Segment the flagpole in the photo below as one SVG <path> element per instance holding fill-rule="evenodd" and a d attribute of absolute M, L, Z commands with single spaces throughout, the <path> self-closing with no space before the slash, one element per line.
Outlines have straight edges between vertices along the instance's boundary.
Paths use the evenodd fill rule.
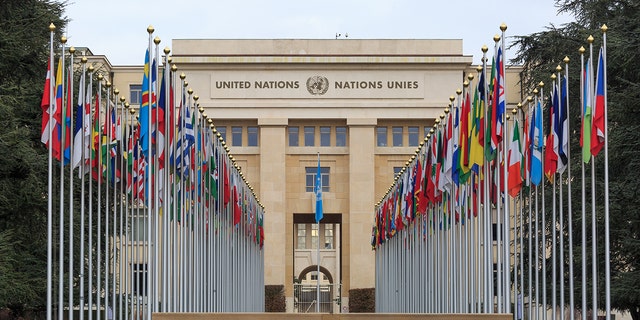
<path fill-rule="evenodd" d="M 489 193 L 489 174 L 490 172 L 489 163 L 483 154 L 484 181 L 484 190 L 483 195 L 484 199 L 484 203 L 483 207 L 484 211 L 484 257 L 485 297 L 485 304 L 484 309 L 485 313 L 493 313 L 495 308 L 493 285 L 493 255 L 492 226 L 492 216 Z M 483 85 L 484 95 L 484 103 L 485 107 L 488 106 L 488 81 L 486 81 L 486 76 L 487 60 L 486 53 L 489 49 L 485 44 L 481 49 L 483 53 L 483 66 L 482 73 L 485 80 Z M 488 108 L 485 108 L 484 113 L 485 122 L 489 120 L 488 113 Z M 485 137 L 484 145 L 485 149 L 487 146 Z M 486 130 L 486 125 L 484 129 Z"/>
<path fill-rule="evenodd" d="M 586 198 L 585 175 L 585 167 L 582 155 L 582 150 L 580 159 L 581 169 L 581 244 L 581 276 L 582 298 L 581 319 L 586 320 L 587 301 L 586 262 L 586 248 L 587 244 L 586 235 Z M 580 47 L 579 51 L 581 60 L 581 89 L 580 93 L 581 99 L 581 118 L 584 122 L 584 107 L 586 103 L 585 90 L 586 92 L 584 55 L 585 49 L 584 47 Z"/>
<path fill-rule="evenodd" d="M 606 68 L 607 64 L 606 53 L 606 34 L 608 27 L 604 23 L 601 28 L 603 35 L 603 42 L 602 47 L 603 55 L 603 59 L 604 101 L 604 154 L 604 192 L 605 202 L 604 206 L 605 212 L 604 216 L 605 224 L 605 304 L 606 320 L 611 320 L 611 293 L 610 248 L 610 223 L 609 200 L 609 194 L 608 151 L 608 132 L 607 87 L 607 75 Z"/>
<path fill-rule="evenodd" d="M 65 44 L 67 39 L 64 35 L 61 38 L 61 58 L 60 58 L 58 68 L 61 69 L 61 79 L 60 80 L 56 79 L 56 83 L 61 80 L 61 106 L 56 105 L 56 113 L 57 113 L 58 108 L 61 108 L 60 127 L 60 142 L 59 159 L 60 163 L 59 192 L 59 238 L 58 285 L 58 315 L 59 319 L 63 318 L 64 280 L 64 169 L 64 158 L 66 117 L 65 106 L 65 83 L 64 78 Z M 56 104 L 57 104 L 57 94 L 58 89 L 56 84 Z"/>
<path fill-rule="evenodd" d="M 69 307 L 68 316 L 68 320 L 73 320 L 73 280 L 74 276 L 73 261 L 74 250 L 73 239 L 74 228 L 73 209 L 74 198 L 73 189 L 73 143 L 70 139 L 69 148 L 69 238 L 68 279 L 68 303 Z M 69 88 L 67 89 L 69 93 L 67 103 L 70 108 L 73 98 L 73 67 L 75 48 L 73 46 L 69 48 L 70 58 L 70 62 L 68 80 Z M 70 114 L 71 112 L 69 130 L 73 130 L 74 125 L 73 120 L 73 113 L 71 107 Z"/>
<path fill-rule="evenodd" d="M 110 150 L 112 134 L 111 128 L 113 124 L 111 118 L 110 106 L 111 102 L 111 82 L 106 79 L 105 87 L 107 88 L 106 91 L 105 115 L 104 130 L 106 130 L 106 145 L 105 154 L 107 159 L 104 165 L 106 169 L 105 198 L 105 224 L 104 241 L 105 245 L 104 249 L 105 261 L 104 273 L 105 271 L 104 286 L 105 293 L 104 302 L 104 314 L 105 320 L 109 320 L 109 312 L 110 308 L 109 299 L 109 266 L 110 262 L 109 251 L 109 235 L 110 223 L 109 219 L 110 201 L 109 192 L 110 170 L 113 170 L 110 165 Z M 103 95 L 101 91 L 99 95 Z"/>
<path fill-rule="evenodd" d="M 552 233 L 552 246 L 551 250 L 552 268 L 552 320 L 556 320 L 557 308 L 557 292 L 556 288 L 557 284 L 557 267 L 556 246 L 557 248 L 556 237 L 557 230 L 556 223 L 557 218 L 556 201 L 556 172 L 551 172 L 549 177 L 552 185 L 552 218 L 550 226 Z M 556 101 L 555 97 L 557 96 L 557 88 L 556 77 L 553 72 L 551 76 L 552 82 L 552 86 L 549 91 L 552 106 L 550 112 L 550 118 L 554 118 L 550 122 L 549 135 L 554 135 L 555 128 L 553 127 L 557 126 L 556 119 L 557 119 L 556 115 L 559 110 L 555 109 L 559 107 L 554 105 Z M 545 145 L 545 152 L 555 152 L 553 145 Z"/>
<path fill-rule="evenodd" d="M 88 167 L 89 172 L 88 185 L 89 202 L 88 227 L 88 284 L 88 320 L 93 320 L 93 183 L 91 175 L 92 175 L 92 156 L 91 147 L 93 144 L 93 133 L 91 134 L 89 140 L 89 159 L 84 159 L 85 162 L 88 161 L 89 166 Z M 84 102 L 89 104 L 89 125 L 91 132 L 92 132 L 91 128 L 94 116 L 91 111 L 93 77 L 93 66 L 90 64 L 88 68 L 89 82 L 87 94 L 89 98 Z M 83 170 L 87 168 L 86 163 L 83 163 Z"/>
<path fill-rule="evenodd" d="M 152 219 L 153 211 L 151 201 L 153 191 L 151 188 L 151 181 L 152 167 L 153 163 L 151 159 L 151 127 L 150 123 L 146 123 L 147 129 L 146 136 L 147 142 L 147 149 L 144 155 L 146 161 L 144 173 L 145 183 L 145 197 L 146 209 L 147 232 L 146 236 L 147 238 L 146 253 L 145 251 L 147 265 L 145 286 L 147 299 L 146 308 L 146 320 L 151 320 L 152 311 L 152 301 L 154 293 L 152 284 L 153 278 L 153 271 L 154 267 L 152 263 L 153 254 L 151 246 L 152 236 Z M 149 61 L 151 67 L 152 65 L 152 38 L 154 30 L 153 26 L 147 26 L 148 38 L 148 43 Z M 151 79 L 149 79 L 148 105 L 147 116 L 146 120 L 141 119 L 141 121 L 145 121 L 151 122 L 152 116 L 151 112 L 152 108 L 151 97 L 152 93 L 151 84 Z M 148 75 L 151 76 L 151 71 Z"/>
<path fill-rule="evenodd" d="M 78 101 L 80 109 L 77 111 L 82 112 L 82 122 L 80 131 L 81 147 L 81 157 L 79 167 L 79 172 L 81 180 L 80 205 L 81 215 L 80 219 L 81 223 L 80 228 L 80 239 L 79 290 L 80 295 L 79 300 L 80 313 L 79 316 L 80 320 L 84 320 L 85 306 L 85 289 L 84 285 L 85 281 L 85 273 L 84 269 L 85 265 L 84 251 L 85 239 L 85 200 L 86 196 L 85 191 L 85 179 L 84 181 L 86 156 L 85 149 L 85 128 L 87 124 L 85 115 L 86 109 L 85 103 L 87 92 L 85 91 L 85 80 L 87 58 L 83 56 L 81 59 L 82 69 Z M 88 197 L 92 197 L 90 193 Z M 88 232 L 92 232 L 90 228 Z M 91 310 L 90 305 L 88 310 Z"/>
<path fill-rule="evenodd" d="M 568 137 L 569 143 L 566 152 L 567 160 L 567 201 L 568 208 L 567 212 L 568 218 L 568 241 L 569 257 L 568 261 L 569 273 L 569 295 L 570 315 L 570 319 L 575 319 L 574 288 L 574 281 L 573 264 L 574 260 L 573 249 L 573 225 L 572 194 L 571 184 L 572 182 L 571 173 L 571 160 L 570 151 L 571 145 L 570 140 Z M 567 90 L 566 101 L 566 107 L 565 112 L 567 112 L 567 117 L 568 118 L 569 103 L 568 82 L 569 73 L 568 68 L 570 59 L 566 55 L 563 61 L 565 64 L 565 78 Z M 567 135 L 570 131 L 570 121 L 567 119 Z"/>
<path fill-rule="evenodd" d="M 47 320 L 52 320 L 53 302 L 52 296 L 53 288 L 52 280 L 53 250 L 52 246 L 53 240 L 53 204 L 52 200 L 53 196 L 52 175 L 53 171 L 52 156 L 52 149 L 53 145 L 52 140 L 52 127 L 53 119 L 52 108 L 54 101 L 53 89 L 54 81 L 52 82 L 51 80 L 53 73 L 54 56 L 53 41 L 55 26 L 52 22 L 49 26 L 50 36 L 50 45 L 48 73 L 49 79 L 49 88 L 44 90 L 49 90 L 48 121 L 48 174 L 48 195 L 47 200 L 48 204 L 47 223 L 47 299 L 46 314 Z"/>
<path fill-rule="evenodd" d="M 541 243 L 543 252 L 542 261 L 542 304 L 544 311 L 542 315 L 544 320 L 548 319 L 547 318 L 547 302 L 546 285 L 547 281 L 546 270 L 546 257 L 547 253 L 546 234 L 546 212 L 545 197 L 544 178 L 543 176 L 540 183 L 541 187 L 541 203 L 542 209 L 541 218 Z M 544 84 L 542 81 L 539 83 L 540 93 L 540 103 L 544 103 Z M 543 160 L 541 168 L 542 173 L 544 173 L 544 160 Z M 540 148 L 546 153 L 547 149 L 543 147 Z M 545 142 L 540 141 L 541 146 Z M 543 126 L 540 131 L 544 132 Z M 542 112 L 538 116 L 542 117 Z M 540 158 L 544 159 L 544 155 Z"/>
<path fill-rule="evenodd" d="M 564 272 L 564 219 L 563 214 L 564 210 L 563 201 L 563 192 L 562 188 L 563 180 L 562 178 L 564 169 L 560 171 L 558 180 L 559 194 L 559 227 L 560 231 L 559 242 L 559 258 L 558 256 L 559 264 L 560 286 L 560 319 L 564 319 L 565 317 Z M 565 110 L 562 106 L 563 103 L 562 98 L 562 86 L 561 82 L 562 78 L 561 74 L 562 68 L 559 64 L 555 69 L 558 73 L 557 77 L 558 99 L 558 124 L 560 129 L 561 135 L 558 140 L 559 150 L 563 149 L 563 153 L 566 152 L 563 148 L 563 141 L 568 132 L 564 132 L 564 122 L 563 117 L 566 116 Z M 564 162 L 560 156 L 559 162 Z M 567 166 L 569 160 L 567 157 Z"/>
<path fill-rule="evenodd" d="M 319 313 L 320 311 L 319 305 L 320 303 L 320 225 L 319 221 L 323 218 L 322 193 L 322 182 L 320 166 L 320 156 L 318 151 L 317 155 L 318 159 L 318 167 L 316 175 L 316 198 L 315 215 L 317 227 L 318 236 L 317 249 L 317 275 L 316 273 L 317 281 L 317 289 L 316 312 Z"/>
<path fill-rule="evenodd" d="M 592 232 L 592 314 L 593 320 L 597 320 L 598 305 L 597 296 L 597 279 L 598 281 L 597 272 L 597 229 L 596 222 L 597 224 L 596 209 L 596 195 L 595 191 L 596 187 L 595 181 L 596 177 L 595 172 L 595 160 L 594 156 L 590 156 L 591 160 L 591 190 Z M 591 65 L 593 56 L 593 44 L 594 38 L 590 35 L 587 40 L 589 44 L 590 57 L 589 62 L 590 62 L 589 69 L 593 70 Z M 589 78 L 589 85 L 588 90 L 589 100 L 594 98 L 593 79 L 590 73 Z"/>

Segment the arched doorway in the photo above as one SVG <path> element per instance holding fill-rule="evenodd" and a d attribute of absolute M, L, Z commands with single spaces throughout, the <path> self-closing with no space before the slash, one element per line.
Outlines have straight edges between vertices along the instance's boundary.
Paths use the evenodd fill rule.
<path fill-rule="evenodd" d="M 294 285 L 294 312 L 305 313 L 313 313 L 317 311 L 324 313 L 332 313 L 336 296 L 339 291 L 334 284 L 334 279 L 330 272 L 325 268 L 320 266 L 318 275 L 318 265 L 311 265 L 302 270 L 297 278 L 299 280 Z"/>

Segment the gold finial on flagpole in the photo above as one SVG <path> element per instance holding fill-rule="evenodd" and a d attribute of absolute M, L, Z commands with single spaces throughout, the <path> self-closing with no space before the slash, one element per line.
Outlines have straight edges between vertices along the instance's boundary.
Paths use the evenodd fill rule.
<path fill-rule="evenodd" d="M 107 80 L 105 85 L 108 89 L 109 88 L 112 86 L 112 83 L 108 80 Z"/>
<path fill-rule="evenodd" d="M 154 44 L 156 44 L 156 45 L 160 44 L 161 40 L 157 35 L 153 40 Z"/>
<path fill-rule="evenodd" d="M 453 95 L 449 97 L 449 99 L 452 103 L 455 99 L 455 98 Z"/>
<path fill-rule="evenodd" d="M 60 40 L 61 42 L 61 43 L 65 44 L 67 42 L 67 38 L 66 36 L 62 36 Z"/>
<path fill-rule="evenodd" d="M 510 116 L 508 113 L 506 116 L 506 120 L 510 120 Z"/>
<path fill-rule="evenodd" d="M 204 108 L 203 107 L 199 107 L 198 109 L 199 113 L 203 114 L 204 112 Z M 194 96 L 194 100 L 195 98 L 197 96 Z"/>
<path fill-rule="evenodd" d="M 557 77 L 556 77 L 555 73 L 552 73 L 550 77 L 552 80 L 556 80 Z"/>
<path fill-rule="evenodd" d="M 206 120 L 208 118 L 207 114 L 203 112 L 202 115 L 202 117 Z"/>
<path fill-rule="evenodd" d="M 198 101 L 199 97 L 198 95 L 194 95 L 193 98 L 195 101 Z"/>
<path fill-rule="evenodd" d="M 518 103 L 517 106 L 517 107 L 520 111 L 522 108 L 522 103 Z"/>
<path fill-rule="evenodd" d="M 450 111 L 450 109 L 449 108 L 445 108 L 444 111 L 445 115 L 449 113 Z M 442 118 L 445 118 L 443 117 L 445 116 L 441 115 Z"/>
<path fill-rule="evenodd" d="M 590 44 L 594 42 L 594 39 L 592 35 L 591 35 L 587 38 L 587 42 L 590 43 Z"/>
<path fill-rule="evenodd" d="M 499 27 L 502 32 L 505 32 L 507 30 L 507 26 L 504 22 L 499 26 L 501 27 Z"/>
<path fill-rule="evenodd" d="M 527 99 L 528 102 L 532 102 L 533 101 L 533 97 L 532 96 L 528 96 Z"/>
<path fill-rule="evenodd" d="M 90 64 L 88 68 L 88 70 L 91 74 L 94 70 L 94 68 L 92 64 Z"/>
<path fill-rule="evenodd" d="M 604 33 L 606 33 L 608 29 L 609 28 L 605 25 L 607 24 L 603 24 L 601 28 L 601 31 Z"/>
<path fill-rule="evenodd" d="M 120 92 L 118 88 L 115 88 L 113 91 L 114 95 L 117 97 L 119 93 Z"/>
<path fill-rule="evenodd" d="M 496 43 L 500 41 L 501 38 L 500 35 L 496 34 L 497 35 L 494 35 L 493 39 Z"/>
<path fill-rule="evenodd" d="M 130 109 L 129 110 L 130 114 L 133 115 L 136 113 L 136 110 L 132 108 Z"/>
<path fill-rule="evenodd" d="M 542 88 L 543 86 L 544 88 L 544 82 L 542 81 L 540 81 L 538 85 L 538 86 Z"/>
<path fill-rule="evenodd" d="M 128 109 L 130 108 L 130 104 L 127 102 L 125 102 L 124 106 L 127 110 Z"/>
<path fill-rule="evenodd" d="M 539 92 L 537 88 L 533 90 L 533 92 L 536 96 Z"/>
<path fill-rule="evenodd" d="M 192 96 L 193 92 L 192 88 L 188 88 L 187 92 L 190 96 L 191 94 Z"/>
<path fill-rule="evenodd" d="M 468 80 L 471 81 L 476 77 L 471 73 L 470 72 L 467 76 Z"/>
<path fill-rule="evenodd" d="M 69 48 L 69 52 L 72 54 L 74 54 L 76 50 L 74 46 L 72 46 Z"/>
<path fill-rule="evenodd" d="M 174 72 L 176 72 L 178 68 L 174 63 L 171 67 L 171 71 Z"/>
<path fill-rule="evenodd" d="M 559 64 L 556 68 L 557 73 L 558 72 L 562 71 L 562 68 Z"/>
<path fill-rule="evenodd" d="M 456 91 L 456 92 L 457 95 L 461 95 L 462 93 L 462 91 L 459 87 Z"/>
<path fill-rule="evenodd" d="M 463 82 L 463 85 L 466 89 L 468 87 L 470 83 L 468 82 L 470 81 L 466 80 Z"/>
<path fill-rule="evenodd" d="M 104 77 L 103 76 L 100 72 L 97 77 L 99 81 L 103 80 Z"/>
<path fill-rule="evenodd" d="M 181 73 L 179 77 L 180 77 L 181 80 L 184 80 L 186 77 L 187 76 L 183 73 Z"/>
<path fill-rule="evenodd" d="M 189 85 L 188 81 L 184 81 L 184 86 L 185 88 L 188 87 L 188 83 Z"/>
<path fill-rule="evenodd" d="M 571 61 L 570 60 L 568 56 L 565 56 L 565 58 L 563 60 L 564 63 L 567 64 Z"/>
<path fill-rule="evenodd" d="M 52 23 L 50 23 L 49 28 L 50 32 L 54 32 L 56 28 L 54 24 Z"/>
<path fill-rule="evenodd" d="M 512 114 L 514 114 L 514 116 L 517 114 L 518 110 L 517 108 L 513 108 L 512 110 Z M 518 107 L 520 108 L 521 107 L 520 103 Z"/>
<path fill-rule="evenodd" d="M 579 49 L 580 54 L 583 54 L 586 50 L 582 45 Z"/>
<path fill-rule="evenodd" d="M 147 32 L 150 34 L 152 34 L 155 30 L 153 26 L 151 25 L 150 24 L 147 28 Z"/>
<path fill-rule="evenodd" d="M 80 63 L 86 64 L 88 60 L 87 58 L 83 56 L 80 61 L 82 62 Z"/>
<path fill-rule="evenodd" d="M 171 51 L 169 47 L 165 47 L 163 50 L 166 56 L 167 55 L 171 52 L 169 51 Z"/>
<path fill-rule="evenodd" d="M 484 44 L 481 48 L 481 50 L 484 54 L 485 53 L 488 51 L 488 47 L 485 45 Z"/>
<path fill-rule="evenodd" d="M 121 96 L 120 98 L 120 102 L 123 103 L 124 103 L 126 99 L 125 96 Z"/>

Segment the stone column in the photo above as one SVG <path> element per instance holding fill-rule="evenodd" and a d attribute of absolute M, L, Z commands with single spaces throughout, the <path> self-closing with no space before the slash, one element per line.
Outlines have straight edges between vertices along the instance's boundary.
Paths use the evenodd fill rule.
<path fill-rule="evenodd" d="M 285 297 L 293 297 L 291 279 L 285 276 L 293 271 L 286 271 L 287 259 L 292 260 L 292 243 L 290 235 L 292 230 L 292 217 L 287 218 L 286 207 L 286 178 L 285 161 L 286 127 L 288 121 L 285 117 L 275 119 L 258 119 L 260 141 L 259 145 L 260 151 L 260 200 L 265 208 L 264 226 L 265 240 L 264 248 L 265 260 L 265 285 L 285 285 Z M 290 304 L 287 300 L 287 307 L 291 308 Z"/>
<path fill-rule="evenodd" d="M 375 127 L 377 123 L 377 118 L 358 119 L 346 119 L 349 130 L 349 207 L 348 218 L 346 219 L 345 232 L 342 236 L 345 243 L 346 258 L 343 262 L 346 282 L 345 291 L 354 288 L 372 288 L 375 284 L 375 257 L 369 243 L 375 201 L 375 153 Z"/>

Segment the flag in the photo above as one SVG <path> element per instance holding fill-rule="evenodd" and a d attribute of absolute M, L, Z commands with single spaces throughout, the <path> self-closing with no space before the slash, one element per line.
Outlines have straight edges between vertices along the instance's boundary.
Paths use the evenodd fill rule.
<path fill-rule="evenodd" d="M 542 126 L 542 108 L 539 100 L 536 105 L 535 109 L 532 115 L 532 125 L 530 129 L 531 164 L 531 183 L 537 186 L 541 183 L 542 179 L 542 145 L 543 141 Z"/>
<path fill-rule="evenodd" d="M 318 163 L 316 176 L 315 191 L 314 189 L 316 199 L 315 214 L 315 220 L 317 224 L 322 220 L 323 216 L 323 211 L 322 188 L 322 180 L 321 176 L 320 157 L 318 153 Z"/>
<path fill-rule="evenodd" d="M 496 83 L 495 79 L 496 67 L 495 57 L 492 64 L 491 76 L 489 82 L 489 89 L 488 93 L 490 94 L 489 99 L 488 98 L 489 103 L 487 107 L 487 114 L 486 112 L 488 118 L 486 122 L 485 132 L 484 139 L 485 137 L 484 144 L 485 157 L 487 161 L 491 161 L 495 158 L 497 150 L 496 149 L 498 144 L 497 141 L 497 137 L 495 133 L 496 124 L 496 98 L 495 91 Z"/>
<path fill-rule="evenodd" d="M 515 198 L 521 189 L 523 180 L 522 179 L 522 154 L 521 150 L 519 129 L 517 120 L 515 122 L 513 132 L 513 137 L 509 148 L 508 161 L 508 191 L 511 196 Z"/>
<path fill-rule="evenodd" d="M 595 87 L 595 100 L 593 112 L 591 135 L 591 154 L 596 157 L 600 151 L 604 147 L 605 135 L 605 128 L 604 115 L 606 111 L 605 108 L 605 75 L 606 71 L 604 65 L 603 49 L 601 46 L 599 54 L 599 59 L 597 73 Z"/>
<path fill-rule="evenodd" d="M 558 125 L 559 130 L 558 133 L 558 151 L 559 155 L 558 168 L 558 172 L 562 173 L 566 170 L 568 163 L 569 137 L 568 139 L 569 133 L 568 110 L 567 101 L 568 89 L 568 79 L 565 77 L 561 82 L 561 86 L 559 98 Z"/>
<path fill-rule="evenodd" d="M 70 67 L 67 74 L 67 79 L 66 92 L 67 94 L 66 105 L 63 111 L 64 113 L 63 125 L 64 137 L 64 141 L 63 160 L 65 165 L 70 164 L 72 159 L 71 148 L 71 140 L 72 130 L 71 126 L 72 106 L 72 97 L 71 82 L 72 68 Z"/>
<path fill-rule="evenodd" d="M 50 128 L 54 127 L 56 122 L 55 118 L 51 117 L 53 122 L 54 123 L 49 122 L 50 117 L 55 111 L 55 101 L 53 105 L 50 105 L 51 101 L 51 87 L 50 89 L 51 81 L 51 73 L 52 69 L 51 64 L 51 60 L 49 60 L 47 70 L 43 93 L 41 103 L 42 115 L 41 142 L 44 143 L 48 148 L 49 144 L 49 132 Z"/>
<path fill-rule="evenodd" d="M 589 163 L 591 156 L 591 146 L 592 114 L 592 104 L 591 89 L 592 71 L 590 67 L 591 64 L 589 59 L 582 77 L 582 87 L 583 91 L 582 93 L 583 97 L 582 101 L 583 105 L 580 142 L 580 146 L 582 147 L 582 159 L 584 163 Z"/>
<path fill-rule="evenodd" d="M 100 141 L 101 137 L 99 124 L 100 124 L 100 102 L 98 94 L 96 94 L 95 106 L 94 115 L 94 124 L 92 129 L 91 138 L 91 159 L 92 177 L 100 183 L 102 183 L 102 172 L 101 157 L 102 157 L 100 145 Z"/>
<path fill-rule="evenodd" d="M 62 129 L 61 125 L 62 121 L 62 97 L 63 93 L 62 80 L 62 59 L 59 59 L 58 65 L 56 73 L 55 86 L 55 104 L 53 108 L 54 112 L 52 117 L 56 120 L 51 128 L 53 129 L 52 138 L 53 141 L 50 141 L 53 152 L 53 157 L 58 160 L 61 160 L 61 149 Z"/>
<path fill-rule="evenodd" d="M 86 111 L 84 102 L 85 98 L 84 94 L 85 86 L 85 74 L 86 73 L 82 72 L 79 82 L 78 91 L 78 100 L 76 108 L 76 116 L 74 132 L 74 151 L 72 165 L 72 169 L 80 166 L 84 152 L 83 148 L 84 126 L 88 121 L 88 114 Z M 82 174 L 82 171 L 79 173 Z"/>
<path fill-rule="evenodd" d="M 469 138 L 470 142 L 469 157 L 469 162 L 472 170 L 478 175 L 483 164 L 484 146 L 484 96 L 485 89 L 484 72 L 481 72 L 477 88 L 474 94 L 474 100 L 470 127 L 471 133 Z"/>
<path fill-rule="evenodd" d="M 503 135 L 503 125 L 502 121 L 506 108 L 505 86 L 505 82 L 504 65 L 502 48 L 500 47 L 498 50 L 496 62 L 497 66 L 496 75 L 496 85 L 494 88 L 494 94 L 496 99 L 495 110 L 496 119 L 495 123 L 496 125 L 494 129 L 495 134 L 496 138 L 496 144 L 502 141 Z M 492 141 L 494 140 L 492 137 Z"/>
<path fill-rule="evenodd" d="M 554 89 L 552 95 L 552 102 L 549 111 L 549 115 L 550 123 L 545 146 L 544 169 L 545 175 L 550 182 L 554 182 L 555 173 L 557 172 L 558 154 L 557 120 L 557 93 L 554 85 Z"/>
<path fill-rule="evenodd" d="M 145 54 L 144 69 L 142 84 L 141 88 L 142 92 L 142 100 L 138 119 L 140 124 L 140 142 L 143 154 L 147 154 L 149 147 L 149 139 L 148 135 L 150 122 L 149 115 L 150 111 L 149 100 L 150 87 L 149 78 L 149 52 L 148 48 Z"/>
<path fill-rule="evenodd" d="M 460 131 L 458 149 L 459 147 L 459 160 L 458 164 L 459 168 L 459 183 L 466 183 L 470 174 L 470 155 L 469 155 L 471 143 L 469 138 L 472 134 L 469 124 L 471 121 L 471 110 L 470 94 L 468 90 L 467 91 L 462 106 L 460 120 Z"/>

